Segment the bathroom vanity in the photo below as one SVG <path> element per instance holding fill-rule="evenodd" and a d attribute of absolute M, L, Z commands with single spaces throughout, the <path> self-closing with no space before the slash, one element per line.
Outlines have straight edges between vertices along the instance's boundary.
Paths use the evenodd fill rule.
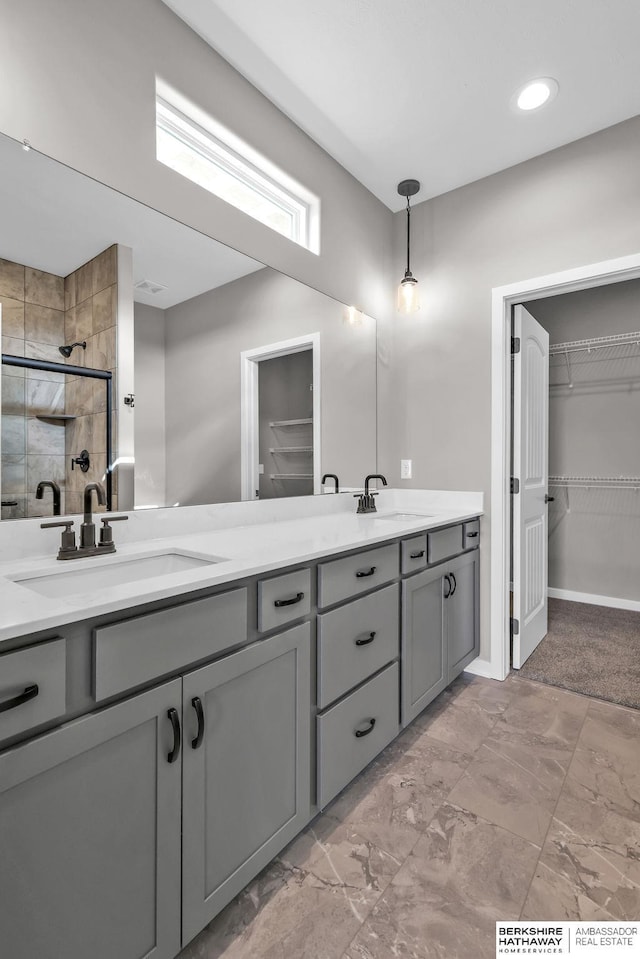
<path fill-rule="evenodd" d="M 40 556 L 0 566 L 0 597 L 5 613 L 0 633 L 0 922 L 4 950 L 14 959 L 36 956 L 72 959 L 171 959 L 478 654 L 478 587 L 481 498 L 478 494 L 430 494 L 410 498 L 385 490 L 376 515 L 355 517 L 348 497 L 315 497 L 312 515 L 286 518 L 286 504 L 251 504 L 243 526 L 220 528 L 220 515 L 205 532 L 166 535 L 151 542 L 140 531 L 154 520 L 145 515 L 115 556 L 99 560 L 107 586 L 95 589 L 90 559 L 62 572 Z M 135 581 L 151 558 L 161 572 Z M 193 515 L 194 528 L 202 530 L 203 516 Z"/>

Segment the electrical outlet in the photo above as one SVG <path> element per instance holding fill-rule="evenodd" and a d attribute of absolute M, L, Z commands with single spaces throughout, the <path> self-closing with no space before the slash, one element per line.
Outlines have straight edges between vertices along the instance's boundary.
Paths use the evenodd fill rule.
<path fill-rule="evenodd" d="M 412 479 L 412 460 L 408 459 L 406 460 L 401 460 L 401 471 L 400 475 L 401 479 Z"/>

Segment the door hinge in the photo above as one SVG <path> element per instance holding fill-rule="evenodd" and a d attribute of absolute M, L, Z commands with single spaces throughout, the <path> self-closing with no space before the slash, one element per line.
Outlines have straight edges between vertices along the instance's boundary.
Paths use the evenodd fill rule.
<path fill-rule="evenodd" d="M 511 354 L 515 354 L 520 352 L 520 346 L 521 342 L 520 337 L 515 337 L 511 336 Z"/>
<path fill-rule="evenodd" d="M 519 479 L 515 477 L 510 477 L 510 494 L 518 494 L 520 491 L 520 483 Z"/>
<path fill-rule="evenodd" d="M 514 618 L 510 618 L 511 635 L 519 635 L 519 621 Z"/>

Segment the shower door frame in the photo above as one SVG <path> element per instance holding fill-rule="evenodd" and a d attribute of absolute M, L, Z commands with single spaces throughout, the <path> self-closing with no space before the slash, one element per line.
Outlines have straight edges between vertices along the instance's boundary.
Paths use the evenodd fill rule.
<path fill-rule="evenodd" d="M 105 481 L 106 511 L 112 511 L 113 467 L 112 420 L 113 404 L 113 376 L 111 371 L 96 369 L 2 353 L 0 367 L 0 382 L 2 365 L 85 377 L 105 381 L 106 395 L 106 466 Z"/>

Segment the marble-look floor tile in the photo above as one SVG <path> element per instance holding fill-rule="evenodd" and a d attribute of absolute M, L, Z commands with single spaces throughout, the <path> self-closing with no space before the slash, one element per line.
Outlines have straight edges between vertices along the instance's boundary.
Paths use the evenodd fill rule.
<path fill-rule="evenodd" d="M 472 756 L 424 735 L 419 740 L 407 742 L 403 736 L 384 751 L 374 770 L 367 771 L 327 808 L 326 815 L 334 820 L 348 823 L 363 836 L 395 855 L 405 859 L 420 835 L 427 828 L 439 806 L 462 775 Z"/>
<path fill-rule="evenodd" d="M 594 793 L 607 798 L 636 819 L 640 818 L 640 711 L 592 700 L 569 771 L 569 776 Z"/>
<path fill-rule="evenodd" d="M 432 738 L 465 752 L 474 752 L 490 733 L 499 715 L 493 708 L 487 709 L 485 704 L 470 698 L 456 698 L 456 692 L 443 691 L 416 719 L 412 725 L 415 735 L 425 731 Z"/>
<path fill-rule="evenodd" d="M 374 908 L 348 949 L 348 955 L 355 959 L 383 959 L 395 955 L 415 959 L 465 959 L 495 955 L 495 921 L 499 919 L 516 919 L 520 912 L 539 856 L 539 847 L 446 802 L 439 810 L 431 824 Z"/>
<path fill-rule="evenodd" d="M 503 729 L 517 730 L 526 735 L 574 749 L 587 713 L 590 700 L 586 697 L 567 691 L 517 678 L 513 678 L 510 683 L 513 693 L 510 704 L 498 720 L 496 726 L 496 731 Z"/>
<path fill-rule="evenodd" d="M 553 753 L 549 755 L 545 745 L 533 746 L 507 741 L 498 735 L 489 737 L 476 753 L 465 773 L 449 795 L 450 801 L 540 846 L 546 836 L 571 757 L 570 751 L 564 754 L 564 767 Z"/>
<path fill-rule="evenodd" d="M 525 918 L 636 920 L 640 913 L 640 823 L 614 812 L 601 797 L 596 797 L 577 782 L 568 779 L 562 792 L 525 907 Z"/>
<path fill-rule="evenodd" d="M 361 924 L 360 913 L 343 888 L 326 882 L 300 870 L 289 867 L 278 858 L 203 930 L 179 955 L 179 959 L 249 959 L 340 959 Z"/>

